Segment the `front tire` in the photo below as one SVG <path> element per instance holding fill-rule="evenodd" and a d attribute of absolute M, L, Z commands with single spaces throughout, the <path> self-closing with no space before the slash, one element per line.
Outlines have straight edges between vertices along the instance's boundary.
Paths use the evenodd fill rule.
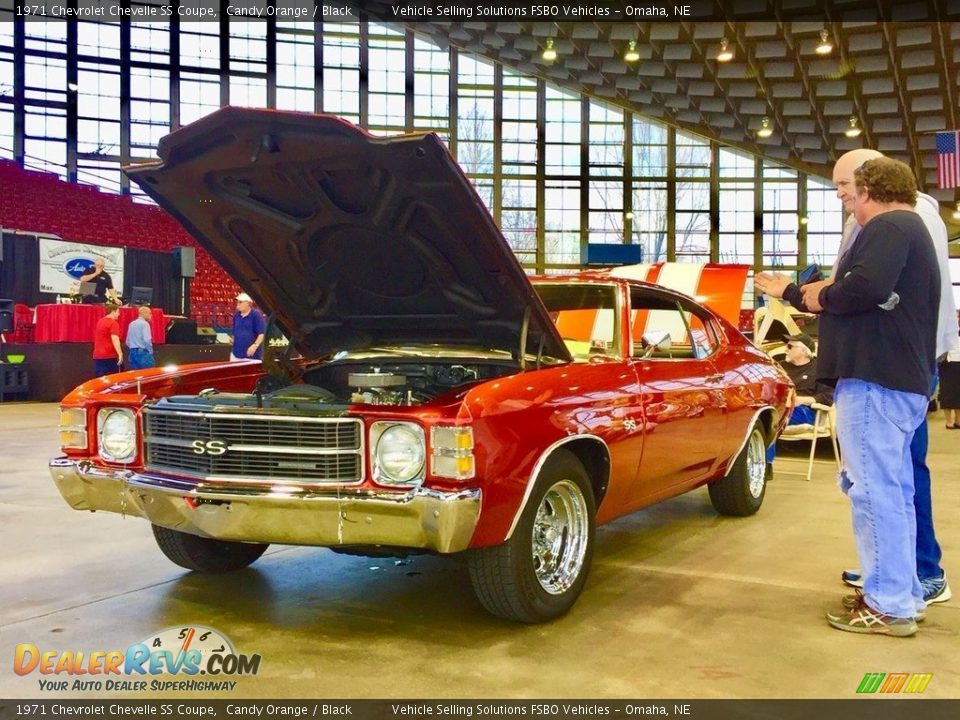
<path fill-rule="evenodd" d="M 766 444 L 762 426 L 759 421 L 752 426 L 747 442 L 731 468 L 727 476 L 708 485 L 709 494 L 713 505 L 719 514 L 731 516 L 747 516 L 757 513 L 764 500 L 766 485 Z"/>
<path fill-rule="evenodd" d="M 180 566 L 193 571 L 210 574 L 231 572 L 246 567 L 263 555 L 269 545 L 215 540 L 173 530 L 153 525 L 153 532 L 159 548 L 168 559 Z"/>
<path fill-rule="evenodd" d="M 540 623 L 559 617 L 570 609 L 583 589 L 592 559 L 595 531 L 595 500 L 587 472 L 578 458 L 567 450 L 558 450 L 544 464 L 512 537 L 501 545 L 476 549 L 468 555 L 470 578 L 477 597 L 487 610 L 498 617 L 523 623 Z"/>

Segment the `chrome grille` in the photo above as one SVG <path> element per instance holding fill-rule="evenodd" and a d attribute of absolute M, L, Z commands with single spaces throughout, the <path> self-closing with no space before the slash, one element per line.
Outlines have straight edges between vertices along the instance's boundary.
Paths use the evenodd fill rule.
<path fill-rule="evenodd" d="M 361 482 L 363 475 L 362 422 L 358 419 L 200 413 L 146 409 L 144 413 L 146 469 L 209 479 L 232 479 L 342 484 Z"/>

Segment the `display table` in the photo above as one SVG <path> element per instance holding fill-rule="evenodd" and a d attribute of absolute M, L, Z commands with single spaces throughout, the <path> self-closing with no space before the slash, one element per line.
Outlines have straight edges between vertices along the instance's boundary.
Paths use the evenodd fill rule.
<path fill-rule="evenodd" d="M 105 305 L 43 304 L 36 306 L 35 315 L 34 342 L 41 343 L 73 342 L 92 343 L 97 322 L 105 315 Z M 154 345 L 165 344 L 166 318 L 162 309 L 153 308 L 151 321 L 152 341 Z M 138 307 L 121 307 L 118 321 L 121 333 L 121 341 L 125 340 L 128 326 L 138 317 Z"/>

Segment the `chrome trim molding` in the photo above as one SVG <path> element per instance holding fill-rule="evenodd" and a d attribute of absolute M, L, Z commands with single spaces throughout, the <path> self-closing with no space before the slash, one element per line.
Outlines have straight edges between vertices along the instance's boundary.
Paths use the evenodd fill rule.
<path fill-rule="evenodd" d="M 268 415 L 255 408 L 251 408 L 249 413 L 237 413 L 176 410 L 159 409 L 148 407 L 143 409 L 145 414 L 154 415 L 168 415 L 192 417 L 202 417 L 216 419 L 254 420 L 317 423 L 321 424 L 340 423 L 348 421 L 363 422 L 358 418 L 349 416 L 325 417 L 290 415 Z"/>
<path fill-rule="evenodd" d="M 382 545 L 425 549 L 451 554 L 468 548 L 480 515 L 482 494 L 479 487 L 447 492 L 424 488 L 392 492 L 385 490 L 356 491 L 339 488 L 316 489 L 277 482 L 270 486 L 229 485 L 225 486 L 98 466 L 62 456 L 49 462 L 50 473 L 62 496 L 74 509 L 107 511 L 144 518 L 157 525 L 190 534 L 224 540 L 322 546 L 355 546 Z"/>
<path fill-rule="evenodd" d="M 609 447 L 603 439 L 596 436 L 584 433 L 565 437 L 555 442 L 546 448 L 536 462 L 525 490 L 524 496 L 515 514 L 508 531 L 503 541 L 509 541 L 529 501 L 533 488 L 546 461 L 555 450 L 573 441 L 587 439 L 594 441 L 602 445 L 609 459 L 610 455 Z"/>

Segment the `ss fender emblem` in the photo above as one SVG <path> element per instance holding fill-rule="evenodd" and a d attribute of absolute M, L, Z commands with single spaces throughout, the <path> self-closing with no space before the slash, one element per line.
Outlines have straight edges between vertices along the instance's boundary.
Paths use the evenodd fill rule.
<path fill-rule="evenodd" d="M 208 441 L 196 440 L 190 443 L 194 454 L 202 455 L 206 454 L 216 456 L 224 454 L 227 449 L 225 441 L 213 440 Z"/>

